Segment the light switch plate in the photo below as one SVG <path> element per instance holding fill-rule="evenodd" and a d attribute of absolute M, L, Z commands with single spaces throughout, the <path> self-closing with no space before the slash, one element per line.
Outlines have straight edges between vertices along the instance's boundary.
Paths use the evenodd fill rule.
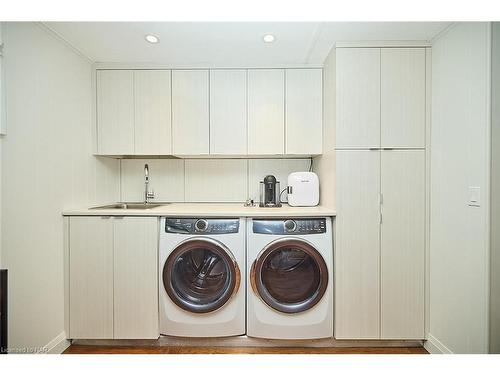
<path fill-rule="evenodd" d="M 469 186 L 469 200 L 468 205 L 471 206 L 478 207 L 481 205 L 480 188 L 480 187 Z"/>

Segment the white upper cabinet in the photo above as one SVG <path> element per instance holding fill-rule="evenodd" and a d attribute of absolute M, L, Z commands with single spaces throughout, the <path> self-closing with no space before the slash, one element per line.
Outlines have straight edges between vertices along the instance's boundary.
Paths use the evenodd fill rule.
<path fill-rule="evenodd" d="M 125 155 L 134 153 L 134 92 L 133 71 L 129 70 L 99 70 L 97 74 L 97 136 L 98 154 L 109 155 Z"/>
<path fill-rule="evenodd" d="M 171 70 L 136 70 L 134 73 L 135 93 L 134 97 L 135 103 L 135 154 L 152 155 L 160 155 L 171 154 Z"/>
<path fill-rule="evenodd" d="M 178 155 L 209 155 L 209 70 L 174 70 L 172 73 L 172 120 L 173 142 L 173 154 Z"/>
<path fill-rule="evenodd" d="M 256 155 L 262 154 L 284 154 L 284 78 L 285 74 L 283 69 L 250 69 L 248 72 L 248 153 Z"/>
<path fill-rule="evenodd" d="M 425 147 L 425 104 L 426 98 L 425 91 L 426 87 L 425 48 L 382 48 L 381 53 L 381 147 Z"/>
<path fill-rule="evenodd" d="M 97 74 L 97 132 L 98 154 L 105 155 L 154 155 L 171 154 L 171 74 L 169 70 L 156 71 L 152 70 L 99 70 Z"/>
<path fill-rule="evenodd" d="M 317 155 L 322 153 L 322 69 L 239 69 L 189 70 L 98 70 L 96 86 L 97 154 L 113 156 L 144 155 L 175 155 L 182 156 L 221 155 L 282 155 Z"/>
<path fill-rule="evenodd" d="M 425 148 L 426 93 L 426 55 L 425 48 L 337 48 L 336 53 L 337 70 L 336 74 L 337 100 L 336 143 L 337 149 L 350 148 Z"/>
<path fill-rule="evenodd" d="M 286 122 L 286 154 L 321 154 L 322 150 L 322 69 L 287 69 L 286 72 L 285 114 Z"/>
<path fill-rule="evenodd" d="M 247 70 L 212 70 L 210 73 L 210 154 L 219 155 L 229 154 L 232 155 L 242 155 L 247 154 Z"/>
<path fill-rule="evenodd" d="M 336 148 L 366 148 L 379 147 L 380 143 L 380 48 L 336 48 L 337 111 L 336 132 Z"/>

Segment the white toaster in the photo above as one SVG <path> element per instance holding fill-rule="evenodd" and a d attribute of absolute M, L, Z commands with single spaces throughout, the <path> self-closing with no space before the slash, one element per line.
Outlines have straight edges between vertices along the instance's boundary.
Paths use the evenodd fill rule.
<path fill-rule="evenodd" d="M 319 180 L 317 175 L 313 172 L 295 172 L 288 175 L 287 188 L 287 192 L 288 204 L 291 206 L 316 206 L 319 202 Z"/>

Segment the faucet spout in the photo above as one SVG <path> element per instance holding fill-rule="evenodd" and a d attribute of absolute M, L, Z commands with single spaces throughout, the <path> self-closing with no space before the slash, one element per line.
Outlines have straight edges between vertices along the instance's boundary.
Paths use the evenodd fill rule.
<path fill-rule="evenodd" d="M 144 203 L 147 204 L 149 203 L 149 199 L 154 199 L 155 196 L 153 191 L 150 192 L 149 189 L 149 168 L 148 164 L 145 164 L 144 167 L 144 181 L 145 185 L 144 196 Z"/>

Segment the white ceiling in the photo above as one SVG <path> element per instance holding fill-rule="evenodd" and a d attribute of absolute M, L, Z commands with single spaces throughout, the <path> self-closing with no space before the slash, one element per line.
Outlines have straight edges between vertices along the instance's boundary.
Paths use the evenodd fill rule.
<path fill-rule="evenodd" d="M 330 49 L 336 41 L 399 40 L 430 40 L 449 24 L 444 22 L 344 22 L 275 22 L 271 23 L 251 22 L 226 23 L 220 22 L 45 22 L 47 26 L 94 62 L 147 63 L 159 63 L 175 67 L 257 67 L 322 65 Z M 160 38 L 160 43 L 153 45 L 144 40 L 145 34 L 154 34 Z M 262 36 L 267 33 L 276 35 L 276 41 L 271 44 L 262 43 Z"/>

